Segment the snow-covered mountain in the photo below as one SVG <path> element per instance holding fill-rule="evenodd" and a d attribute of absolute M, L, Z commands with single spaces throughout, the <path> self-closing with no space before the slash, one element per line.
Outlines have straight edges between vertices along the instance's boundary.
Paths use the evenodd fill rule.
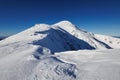
<path fill-rule="evenodd" d="M 60 22 L 59 22 L 55 24 L 51 25 L 43 24 L 37 24 L 34 26 L 24 31 L 10 37 L 0 42 L 0 45 L 8 44 L 18 42 L 26 42 L 30 44 L 39 45 L 45 47 L 49 49 L 53 52 L 59 52 L 69 50 L 87 49 L 96 49 L 119 48 L 120 46 L 120 39 L 102 35 L 94 34 L 93 33 L 82 30 L 77 27 L 70 22 L 68 21 L 62 21 Z"/>
<path fill-rule="evenodd" d="M 120 48 L 120 39 L 102 35 L 94 34 L 80 29 L 70 22 L 68 21 L 62 21 L 52 25 L 42 24 L 37 24 L 34 26 L 30 28 L 15 35 L 9 37 L 1 41 L 0 42 L 0 79 L 3 80 L 49 80 L 61 80 L 62 77 L 62 80 L 75 80 L 78 74 L 78 69 L 75 64 L 74 64 L 60 60 L 55 56 L 54 57 L 54 53 L 59 52 L 74 50 L 80 50 L 87 49 L 91 50 L 96 49 L 103 49 Z"/>
<path fill-rule="evenodd" d="M 67 31 L 69 33 L 77 38 L 82 40 L 86 42 L 90 45 L 96 49 L 107 48 L 120 48 L 120 44 L 118 43 L 120 43 L 120 39 L 115 38 L 108 36 L 101 35 L 90 33 L 92 32 L 88 32 L 80 29 L 68 21 L 64 21 L 60 22 L 54 25 L 54 26 L 58 28 L 62 28 L 62 29 Z"/>

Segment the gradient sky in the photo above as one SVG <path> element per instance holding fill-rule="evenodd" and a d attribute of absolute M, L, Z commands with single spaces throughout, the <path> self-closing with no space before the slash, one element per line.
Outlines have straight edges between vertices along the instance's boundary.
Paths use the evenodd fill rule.
<path fill-rule="evenodd" d="M 75 24 L 80 28 L 94 33 L 108 35 L 116 36 L 120 36 L 120 0 L 0 0 L 0 36 L 7 36 L 15 34 L 34 25 L 35 24 L 42 23 L 53 24 L 60 21 L 64 20 L 68 20 Z"/>

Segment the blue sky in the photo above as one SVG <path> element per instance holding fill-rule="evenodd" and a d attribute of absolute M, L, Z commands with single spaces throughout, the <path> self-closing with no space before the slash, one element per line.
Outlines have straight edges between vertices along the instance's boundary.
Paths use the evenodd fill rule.
<path fill-rule="evenodd" d="M 35 24 L 42 23 L 53 24 L 60 21 L 64 20 L 68 20 L 72 22 L 74 24 L 78 26 L 80 27 L 78 28 L 84 29 L 91 32 L 99 34 L 109 35 L 116 36 L 120 36 L 120 1 L 118 0 L 0 0 L 0 36 L 7 36 L 15 34 L 34 25 Z"/>

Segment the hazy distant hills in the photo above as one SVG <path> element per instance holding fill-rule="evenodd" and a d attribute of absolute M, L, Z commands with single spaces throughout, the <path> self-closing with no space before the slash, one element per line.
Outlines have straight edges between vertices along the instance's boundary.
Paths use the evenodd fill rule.
<path fill-rule="evenodd" d="M 120 36 L 114 36 L 112 37 L 119 38 L 120 38 Z"/>
<path fill-rule="evenodd" d="M 0 40 L 0 41 L 6 38 L 5 35 L 3 38 L 1 35 Z"/>

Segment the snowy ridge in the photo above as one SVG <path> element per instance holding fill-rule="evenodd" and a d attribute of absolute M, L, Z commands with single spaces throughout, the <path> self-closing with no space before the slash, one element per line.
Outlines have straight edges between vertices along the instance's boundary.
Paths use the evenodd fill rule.
<path fill-rule="evenodd" d="M 97 49 L 101 49 L 110 48 L 120 48 L 120 44 L 118 43 L 120 43 L 120 39 L 112 38 L 114 37 L 108 37 L 112 40 L 115 40 L 113 41 L 113 45 L 106 43 L 106 41 L 102 40 L 100 39 L 102 38 L 103 39 L 107 36 L 102 36 L 101 34 L 101 37 L 98 35 L 100 37 L 97 37 L 97 34 L 93 34 L 93 33 L 82 30 L 78 28 L 74 25 L 68 21 L 62 21 L 53 25 L 55 26 L 53 27 L 60 29 L 58 28 L 62 28 L 62 29 L 67 31 L 69 33 L 77 38 L 82 40 L 86 42 L 92 46 L 93 47 Z M 116 44 L 114 47 L 114 42 Z M 117 44 L 117 47 L 116 46 Z"/>
<path fill-rule="evenodd" d="M 59 22 L 53 25 L 41 24 L 37 24 L 29 29 L 26 30 L 10 37 L 1 42 L 0 41 L 0 45 L 14 42 L 25 41 L 29 41 L 27 42 L 31 43 L 35 41 L 43 41 L 41 40 L 45 39 L 44 43 L 47 43 L 48 45 L 43 45 L 45 44 L 41 45 L 40 43 L 43 43 L 41 42 L 38 43 L 42 46 L 50 48 L 49 47 L 48 44 L 51 47 L 50 41 L 51 42 L 53 46 L 54 44 L 53 48 L 54 47 L 59 45 L 59 47 L 64 47 L 68 45 L 70 45 L 74 48 L 76 48 L 73 50 L 82 49 L 98 49 L 115 48 L 119 48 L 120 46 L 120 39 L 111 37 L 109 37 L 108 43 L 105 38 L 106 38 L 106 36 L 100 35 L 95 34 L 87 32 L 88 31 L 84 31 L 78 28 L 70 22 L 68 21 L 63 21 Z M 62 43 L 67 44 L 65 45 L 61 45 Z M 109 41 L 113 41 L 112 43 Z M 65 50 L 67 49 L 62 48 Z M 79 45 L 74 45 L 77 44 Z M 70 50 L 69 48 L 68 50 Z M 103 39 L 105 40 L 102 40 Z M 109 44 L 110 43 L 112 44 Z"/>
<path fill-rule="evenodd" d="M 1 41 L 0 42 L 0 79 L 3 80 L 77 80 L 75 79 L 80 80 L 78 78 L 79 73 L 80 73 L 76 63 L 71 63 L 70 61 L 68 62 L 61 59 L 59 59 L 59 57 L 55 55 L 53 55 L 57 52 L 69 51 L 74 50 L 82 50 L 87 49 L 91 50 L 96 49 L 105 49 L 116 48 L 120 48 L 120 39 L 106 36 L 100 35 L 95 34 L 84 31 L 78 28 L 70 22 L 68 21 L 62 21 L 52 25 L 42 24 L 37 24 L 34 26 L 30 28 L 15 35 L 9 37 Z"/>
<path fill-rule="evenodd" d="M 113 48 L 120 48 L 120 39 L 118 38 L 116 38 L 108 36 L 95 34 L 95 38 L 99 39 L 100 41 L 104 42 L 108 45 Z"/>
<path fill-rule="evenodd" d="M 33 40 L 31 41 L 38 39 L 38 38 L 41 39 L 44 37 L 34 36 L 32 35 L 35 35 L 35 32 L 40 31 L 44 31 L 50 29 L 49 26 L 50 25 L 44 24 L 36 24 L 36 25 L 32 27 L 17 34 L 9 37 L 3 41 L 1 42 L 0 43 L 0 44 L 4 44 L 5 42 L 5 44 L 15 42 L 24 41 L 28 41 L 31 40 L 29 41 Z M 42 36 L 46 36 L 44 35 L 42 34 Z"/>

